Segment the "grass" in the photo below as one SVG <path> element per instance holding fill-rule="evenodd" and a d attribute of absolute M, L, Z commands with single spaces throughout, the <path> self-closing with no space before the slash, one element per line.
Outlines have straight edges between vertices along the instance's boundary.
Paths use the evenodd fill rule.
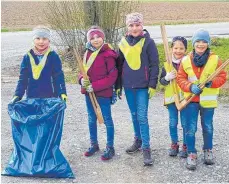
<path fill-rule="evenodd" d="M 13 32 L 26 31 L 32 31 L 32 28 L 1 28 L 1 32 Z"/>
<path fill-rule="evenodd" d="M 212 38 L 211 43 L 211 47 L 210 45 L 211 51 L 212 51 L 218 55 L 219 55 L 222 61 L 226 61 L 229 57 L 229 49 L 228 44 L 229 46 L 229 38 Z M 72 72 L 67 64 L 63 64 L 63 68 L 64 68 L 66 82 L 69 83 L 75 84 L 78 83 L 77 78 L 77 71 L 73 72 Z M 157 47 L 159 53 L 159 57 L 160 65 L 159 63 L 160 71 L 164 64 L 163 64 L 166 60 L 165 61 L 165 56 L 163 44 L 158 44 Z M 225 88 L 220 90 L 220 96 L 229 96 L 229 89 Z M 188 41 L 188 47 L 187 52 L 188 54 L 191 50 L 192 52 L 192 46 L 191 41 Z M 163 91 L 164 89 L 164 88 L 158 81 L 157 91 Z M 229 67 L 227 67 L 226 70 L 229 74 Z M 159 76 L 160 78 L 160 73 Z"/>
<path fill-rule="evenodd" d="M 210 48 L 212 52 L 213 52 L 219 56 L 223 62 L 229 59 L 229 46 L 228 48 L 229 42 L 229 38 L 212 38 L 211 40 L 211 44 Z M 163 63 L 166 61 L 165 58 L 164 48 L 162 44 L 158 44 L 157 46 L 159 54 L 160 66 L 160 70 L 163 66 Z M 220 90 L 220 96 L 229 96 L 229 89 L 225 88 Z M 188 46 L 187 53 L 191 52 L 192 50 L 192 46 L 191 41 L 188 41 Z M 159 91 L 163 91 L 164 89 L 164 87 L 159 83 L 158 82 L 157 90 Z M 229 67 L 225 67 L 227 68 L 225 69 L 229 75 Z M 229 82 L 229 77 L 228 80 L 227 82 Z"/>

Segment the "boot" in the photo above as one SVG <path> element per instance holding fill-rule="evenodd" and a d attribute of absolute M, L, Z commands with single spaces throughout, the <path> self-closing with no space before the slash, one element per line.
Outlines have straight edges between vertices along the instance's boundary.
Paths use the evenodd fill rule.
<path fill-rule="evenodd" d="M 187 153 L 187 147 L 184 143 L 180 152 L 179 151 L 179 156 L 182 158 L 187 158 L 188 154 Z"/>
<path fill-rule="evenodd" d="M 214 164 L 214 159 L 212 150 L 204 150 L 204 162 L 206 165 L 210 165 Z"/>
<path fill-rule="evenodd" d="M 177 143 L 173 143 L 172 142 L 171 147 L 169 150 L 169 156 L 177 156 L 177 155 L 179 151 L 179 145 Z"/>
<path fill-rule="evenodd" d="M 92 144 L 94 145 L 90 145 L 92 146 L 88 148 L 88 152 L 87 150 L 84 154 L 86 157 L 93 156 L 91 155 L 95 154 L 95 152 L 99 151 L 99 147 L 98 144 Z"/>
<path fill-rule="evenodd" d="M 143 149 L 143 156 L 144 162 L 144 166 L 151 166 L 153 163 L 153 159 L 151 157 L 151 152 L 150 148 L 146 149 Z"/>
<path fill-rule="evenodd" d="M 186 165 L 186 168 L 190 170 L 195 170 L 197 165 L 197 154 L 193 153 L 189 153 L 191 154 L 188 154 Z"/>
<path fill-rule="evenodd" d="M 101 157 L 102 160 L 108 160 L 112 158 L 115 154 L 115 152 L 114 147 L 108 147 L 107 145 L 106 149 Z"/>
<path fill-rule="evenodd" d="M 140 140 L 137 138 L 135 138 L 133 145 L 132 145 L 128 148 L 126 149 L 126 153 L 131 154 L 135 153 L 136 152 L 140 150 L 138 149 L 140 149 L 142 144 L 142 140 Z"/>

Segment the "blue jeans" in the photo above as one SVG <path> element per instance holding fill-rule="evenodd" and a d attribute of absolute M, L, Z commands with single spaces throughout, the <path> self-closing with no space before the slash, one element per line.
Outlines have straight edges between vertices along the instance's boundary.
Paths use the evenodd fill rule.
<path fill-rule="evenodd" d="M 179 112 L 176 107 L 175 103 L 172 103 L 167 105 L 169 113 L 169 127 L 170 135 L 172 143 L 177 143 L 178 141 L 178 133 L 177 129 L 178 121 L 178 114 Z M 183 129 L 183 144 L 186 144 L 186 138 L 185 134 L 186 124 L 186 112 L 185 114 L 186 109 L 187 108 L 183 109 L 180 113 L 180 117 L 181 125 Z"/>
<path fill-rule="evenodd" d="M 187 105 L 186 109 L 188 113 L 187 114 L 187 118 L 186 137 L 187 147 L 188 153 L 195 153 L 197 152 L 195 148 L 195 134 L 197 130 L 198 115 L 200 111 L 201 121 L 202 130 L 203 138 L 204 142 L 203 149 L 212 149 L 213 147 L 213 122 L 214 108 L 205 108 L 201 107 L 199 103 L 191 103 Z"/>
<path fill-rule="evenodd" d="M 114 143 L 114 126 L 111 114 L 111 98 L 100 97 L 96 97 L 101 109 L 104 120 L 104 123 L 106 127 L 107 135 L 107 146 L 109 147 L 113 147 Z M 97 118 L 94 110 L 90 99 L 88 95 L 84 95 L 86 96 L 86 103 L 88 114 L 88 123 L 89 127 L 90 137 L 91 144 L 98 144 L 97 135 Z"/>
<path fill-rule="evenodd" d="M 150 148 L 150 143 L 149 145 L 150 140 L 149 133 L 148 114 L 148 104 L 149 102 L 148 89 L 134 89 L 124 88 L 128 105 L 131 113 L 134 131 L 135 137 L 140 140 L 142 140 L 142 149 L 146 149 Z"/>

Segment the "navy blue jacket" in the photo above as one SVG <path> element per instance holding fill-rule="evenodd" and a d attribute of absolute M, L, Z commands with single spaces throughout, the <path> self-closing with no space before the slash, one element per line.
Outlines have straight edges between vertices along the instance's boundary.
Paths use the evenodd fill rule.
<path fill-rule="evenodd" d="M 15 96 L 19 96 L 21 99 L 26 91 L 27 98 L 45 98 L 58 97 L 62 94 L 66 94 L 66 90 L 64 78 L 64 74 L 62 70 L 62 64 L 60 59 L 58 55 L 55 51 L 51 51 L 49 54 L 45 65 L 38 80 L 33 79 L 32 70 L 29 57 L 27 53 L 23 59 L 21 64 L 19 80 L 17 86 L 15 93 Z M 38 58 L 34 54 L 33 50 L 30 50 L 30 52 L 34 58 L 35 59 L 35 63 L 38 64 L 39 62 Z"/>
<path fill-rule="evenodd" d="M 131 45 L 135 45 L 140 39 L 144 37 L 145 38 L 145 42 L 142 49 L 141 58 L 141 66 L 139 70 L 133 70 L 129 67 L 125 58 L 120 49 L 119 51 L 119 57 L 117 61 L 118 77 L 118 78 L 116 82 L 115 88 L 118 89 L 122 87 L 127 88 L 146 88 L 151 87 L 155 89 L 157 85 L 159 72 L 159 64 L 158 51 L 154 42 L 150 37 L 149 33 L 145 30 L 145 34 L 142 36 L 137 37 L 129 36 L 126 37 L 127 42 Z"/>

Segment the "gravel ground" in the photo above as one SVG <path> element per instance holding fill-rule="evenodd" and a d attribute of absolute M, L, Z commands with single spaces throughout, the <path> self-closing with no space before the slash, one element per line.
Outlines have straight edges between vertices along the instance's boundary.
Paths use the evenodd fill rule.
<path fill-rule="evenodd" d="M 133 136 L 132 125 L 128 108 L 125 99 L 117 102 L 112 109 L 115 126 L 115 142 L 116 156 L 111 160 L 107 162 L 103 162 L 99 159 L 105 146 L 106 134 L 104 125 L 99 126 L 98 135 L 101 151 L 90 158 L 83 157 L 83 152 L 89 147 L 89 137 L 87 123 L 87 115 L 85 105 L 84 98 L 79 91 L 79 85 L 67 85 L 69 99 L 67 103 L 68 108 L 66 110 L 62 140 L 61 145 L 61 149 L 69 162 L 77 179 L 62 179 L 30 178 L 8 177 L 2 176 L 2 183 L 16 183 L 20 182 L 27 183 L 58 183 L 70 183 L 74 182 L 85 183 L 125 183 L 130 182 L 134 183 L 165 182 L 177 183 L 190 182 L 200 183 L 205 182 L 212 182 L 216 183 L 225 182 L 229 182 L 229 147 L 228 143 L 229 139 L 228 133 L 229 129 L 228 121 L 227 117 L 229 105 L 224 103 L 220 104 L 215 113 L 214 122 L 215 129 L 214 134 L 214 151 L 216 159 L 215 165 L 211 166 L 207 166 L 203 164 L 203 155 L 201 151 L 202 142 L 201 126 L 198 127 L 196 146 L 198 151 L 198 166 L 196 171 L 188 171 L 185 167 L 185 160 L 177 157 L 173 158 L 168 156 L 168 150 L 170 142 L 168 127 L 168 113 L 166 109 L 162 104 L 163 99 L 163 95 L 159 93 L 150 101 L 149 108 L 149 118 L 151 146 L 154 163 L 153 167 L 143 167 L 142 156 L 140 152 L 133 155 L 126 155 L 125 148 L 131 144 L 133 140 Z M 7 104 L 11 98 L 16 84 L 16 80 L 10 77 L 9 80 L 4 82 L 1 89 L 2 95 L 2 99 L 1 103 L 2 107 L 2 123 L 1 121 L 2 147 L 1 168 L 3 169 L 6 165 L 13 147 L 11 132 L 10 120 L 7 111 Z M 181 137 L 181 128 L 179 124 L 179 134 Z"/>

